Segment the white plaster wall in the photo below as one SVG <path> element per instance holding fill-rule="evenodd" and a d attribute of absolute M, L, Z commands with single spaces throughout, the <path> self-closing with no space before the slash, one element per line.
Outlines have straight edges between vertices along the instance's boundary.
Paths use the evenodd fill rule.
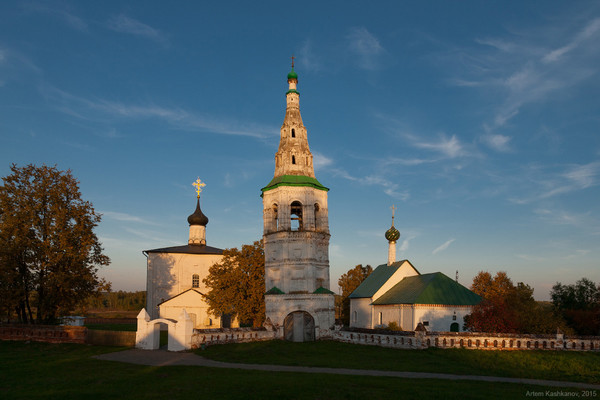
<path fill-rule="evenodd" d="M 350 299 L 350 327 L 365 328 L 372 328 L 373 326 L 371 318 L 372 310 L 372 306 L 370 306 L 372 299 L 370 298 L 359 298 L 355 299 Z M 356 321 L 354 317 L 356 311 Z"/>
<path fill-rule="evenodd" d="M 265 295 L 265 311 L 266 317 L 270 319 L 272 324 L 279 327 L 282 335 L 283 331 L 283 323 L 286 316 L 290 313 L 296 311 L 305 311 L 312 315 L 315 322 L 315 326 L 316 338 L 322 337 L 324 333 L 334 326 L 335 322 L 335 313 L 334 296 L 331 294 L 293 294 L 291 295 Z"/>
<path fill-rule="evenodd" d="M 221 261 L 223 255 L 206 255 L 171 253 L 148 253 L 147 268 L 147 311 L 152 319 L 158 318 L 158 304 L 192 287 L 192 274 L 199 274 L 200 284 L 197 290 L 201 292 L 206 292 L 206 288 L 202 281 L 208 274 L 208 268 L 215 263 Z"/>
<path fill-rule="evenodd" d="M 414 329 L 419 322 L 429 321 L 428 331 L 435 332 L 443 332 L 450 331 L 451 324 L 455 322 L 459 324 L 459 331 L 461 331 L 464 323 L 463 317 L 471 312 L 471 307 L 467 306 L 443 306 L 435 305 L 431 306 L 425 305 L 415 305 L 415 326 L 410 329 Z M 453 320 L 453 316 L 456 311 L 456 320 Z"/>
<path fill-rule="evenodd" d="M 164 303 L 159 306 L 159 318 L 167 318 L 176 319 L 184 308 L 194 323 L 194 329 L 219 328 L 220 326 L 220 317 L 215 316 L 208 314 L 208 305 L 202 295 L 201 295 L 194 291 L 188 291 Z M 209 319 L 213 319 L 211 325 Z"/>
<path fill-rule="evenodd" d="M 429 332 L 443 332 L 450 331 L 450 327 L 453 322 L 458 323 L 461 332 L 464 322 L 463 320 L 464 316 L 470 313 L 470 307 L 466 306 L 414 305 L 377 305 L 373 307 L 373 327 L 377 326 L 379 322 L 379 313 L 382 313 L 383 321 L 383 325 L 389 325 L 390 322 L 395 322 L 404 330 L 411 331 L 415 329 L 419 322 L 428 321 L 430 325 L 426 327 Z M 456 320 L 453 320 L 453 316 L 456 311 Z"/>
<path fill-rule="evenodd" d="M 265 290 L 267 291 L 276 286 L 285 293 L 312 293 L 321 286 L 330 289 L 329 258 L 329 237 L 327 199 L 327 192 L 308 187 L 294 187 L 282 186 L 263 193 L 263 204 L 265 263 Z M 303 204 L 303 230 L 291 231 L 291 204 L 294 200 Z M 315 220 L 315 204 L 320 207 Z M 277 205 L 277 221 L 273 208 Z"/>

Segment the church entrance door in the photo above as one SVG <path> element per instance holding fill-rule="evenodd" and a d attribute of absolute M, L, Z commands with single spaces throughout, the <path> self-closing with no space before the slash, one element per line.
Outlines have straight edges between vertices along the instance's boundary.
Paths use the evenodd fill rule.
<path fill-rule="evenodd" d="M 284 321 L 284 336 L 286 340 L 296 342 L 315 341 L 315 326 L 314 319 L 308 312 L 302 311 L 296 311 L 287 315 Z"/>
<path fill-rule="evenodd" d="M 456 323 L 452 323 L 450 327 L 450 331 L 453 332 L 459 332 L 459 324 L 455 322 Z"/>
<path fill-rule="evenodd" d="M 231 315 L 229 314 L 222 314 L 221 319 L 221 328 L 231 328 Z"/>

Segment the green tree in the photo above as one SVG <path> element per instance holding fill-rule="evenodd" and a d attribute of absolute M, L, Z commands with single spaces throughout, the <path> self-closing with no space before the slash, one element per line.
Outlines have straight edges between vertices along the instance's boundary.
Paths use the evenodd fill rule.
<path fill-rule="evenodd" d="M 241 250 L 234 248 L 224 250 L 223 259 L 209 268 L 209 274 L 203 281 L 208 289 L 207 298 L 210 313 L 217 315 L 229 314 L 233 317 L 237 317 L 240 323 L 252 323 L 254 327 L 261 327 L 265 318 L 265 305 L 264 301 L 265 285 L 264 279 L 265 265 L 264 249 L 262 241 L 257 241 L 252 245 L 243 245 Z"/>
<path fill-rule="evenodd" d="M 101 219 L 101 215 L 95 213 L 91 203 L 82 200 L 78 182 L 69 171 L 61 171 L 54 167 L 29 165 L 19 168 L 14 163 L 11 167 L 12 174 L 3 178 L 3 184 L 0 188 L 0 287 L 1 301 L 14 307 L 20 321 L 25 323 L 54 321 L 59 316 L 66 315 L 91 294 L 110 285 L 98 277 L 97 272 L 100 266 L 109 264 L 109 258 L 102 253 L 102 247 L 94 231 Z"/>
<path fill-rule="evenodd" d="M 582 278 L 574 284 L 568 285 L 562 285 L 559 281 L 553 287 L 550 293 L 553 305 L 555 310 L 562 315 L 567 322 L 578 334 L 585 335 L 600 335 L 600 285 L 596 286 L 593 281 L 586 278 Z"/>
<path fill-rule="evenodd" d="M 349 325 L 350 315 L 350 301 L 349 296 L 371 273 L 374 269 L 369 265 L 363 266 L 362 264 L 358 264 L 340 277 L 338 281 L 338 285 L 342 291 L 341 308 L 341 318 L 344 325 Z"/>

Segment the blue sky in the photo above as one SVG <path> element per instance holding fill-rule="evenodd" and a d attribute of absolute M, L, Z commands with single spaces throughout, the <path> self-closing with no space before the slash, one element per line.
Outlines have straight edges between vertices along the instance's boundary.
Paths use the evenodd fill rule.
<path fill-rule="evenodd" d="M 600 282 L 600 233 L 600 3 L 583 1 L 295 2 L 3 1 L 0 5 L 0 175 L 8 175 L 10 164 L 44 163 L 71 170 L 80 181 L 82 193 L 104 217 L 97 231 L 113 264 L 100 272 L 119 290 L 145 289 L 145 259 L 141 250 L 187 243 L 187 217 L 195 207 L 194 181 L 198 176 L 206 182 L 201 205 L 208 219 L 207 244 L 223 248 L 240 246 L 262 237 L 262 205 L 259 191 L 273 176 L 275 155 L 284 114 L 290 56 L 295 54 L 303 119 L 307 128 L 318 180 L 329 188 L 331 287 L 336 291 L 339 276 L 358 263 L 378 265 L 387 261 L 387 243 L 382 234 L 390 227 L 392 203 L 396 205 L 396 224 L 402 235 L 398 244 L 398 258 L 408 258 L 422 273 L 440 271 L 469 286 L 478 270 L 507 271 L 511 279 L 533 285 L 536 299 L 546 299 L 554 282 L 571 283 L 584 276 Z"/>

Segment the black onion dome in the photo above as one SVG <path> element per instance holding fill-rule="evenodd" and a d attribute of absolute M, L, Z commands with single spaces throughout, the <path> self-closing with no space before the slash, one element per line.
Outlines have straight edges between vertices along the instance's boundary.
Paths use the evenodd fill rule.
<path fill-rule="evenodd" d="M 400 232 L 392 225 L 392 227 L 388 230 L 385 233 L 385 237 L 388 241 L 392 241 L 394 242 L 398 240 L 400 236 Z"/>
<path fill-rule="evenodd" d="M 199 202 L 199 198 L 198 198 L 195 212 L 188 217 L 188 222 L 190 226 L 193 225 L 197 225 L 206 226 L 208 223 L 208 218 L 202 213 Z"/>

